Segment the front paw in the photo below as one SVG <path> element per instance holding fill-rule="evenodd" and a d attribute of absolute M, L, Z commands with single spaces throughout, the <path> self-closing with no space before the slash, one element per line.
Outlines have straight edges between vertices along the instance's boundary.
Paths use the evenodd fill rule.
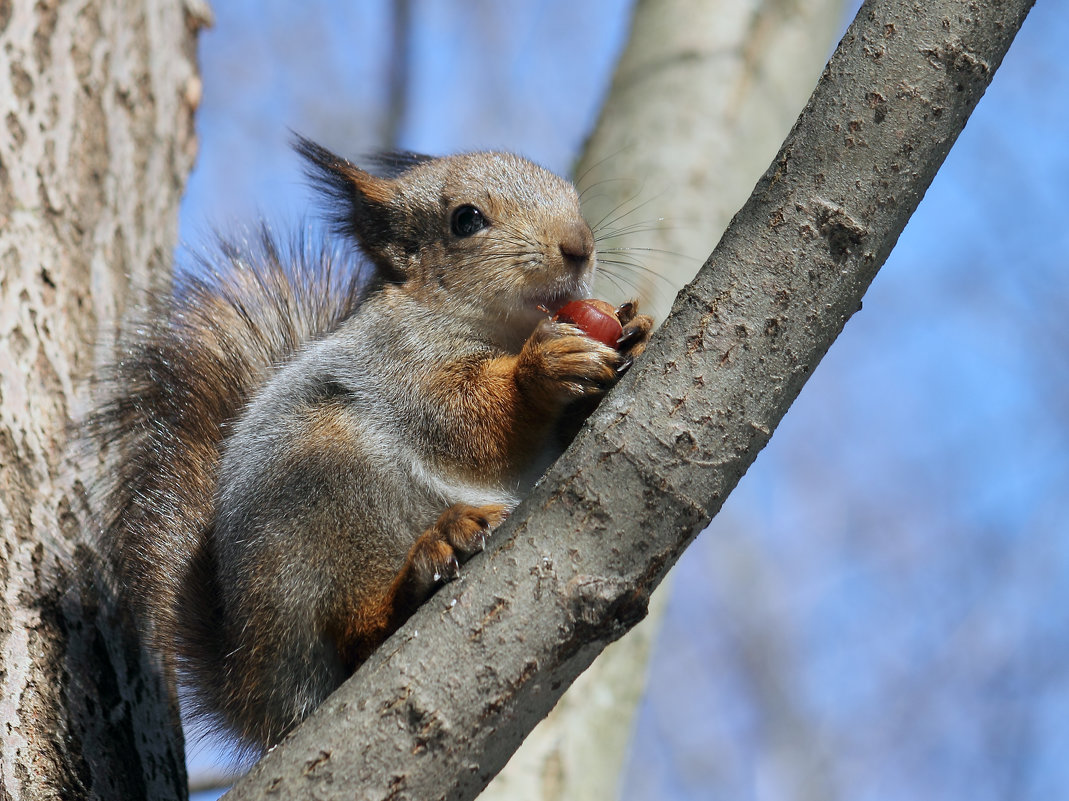
<path fill-rule="evenodd" d="M 629 360 L 633 360 L 644 351 L 648 343 L 654 323 L 653 318 L 647 315 L 638 314 L 638 300 L 633 300 L 623 304 L 616 309 L 616 316 L 623 327 L 623 331 L 617 343 L 617 350 Z"/>
<path fill-rule="evenodd" d="M 536 391 L 554 394 L 565 400 L 603 393 L 615 383 L 625 359 L 620 352 L 591 338 L 575 325 L 547 319 L 541 322 L 529 338 L 521 352 L 518 379 Z"/>

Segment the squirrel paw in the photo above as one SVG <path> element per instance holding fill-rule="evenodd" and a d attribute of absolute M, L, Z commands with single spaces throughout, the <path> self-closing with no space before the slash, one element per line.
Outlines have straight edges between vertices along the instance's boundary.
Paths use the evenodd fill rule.
<path fill-rule="evenodd" d="M 508 516 L 508 510 L 502 505 L 491 505 L 476 507 L 459 503 L 451 506 L 442 513 L 434 527 L 462 561 L 483 550 L 487 536 Z"/>
<path fill-rule="evenodd" d="M 647 344 L 653 328 L 653 318 L 647 315 L 638 314 L 638 300 L 633 300 L 623 304 L 616 309 L 616 314 L 623 328 L 622 334 L 617 341 L 617 350 L 625 356 L 625 363 L 629 367 L 631 361 L 645 350 Z"/>
<path fill-rule="evenodd" d="M 618 370 L 627 356 L 591 338 L 575 325 L 547 319 L 541 322 L 526 342 L 521 356 L 522 374 L 528 383 L 536 385 L 543 391 L 549 390 L 568 399 L 603 393 L 613 385 L 618 377 Z"/>
<path fill-rule="evenodd" d="M 484 548 L 485 541 L 491 530 L 502 522 L 507 515 L 507 509 L 501 505 L 491 505 L 476 507 L 459 503 L 448 507 L 433 525 L 422 534 L 409 553 L 408 561 L 414 582 L 424 588 L 428 594 L 437 583 L 452 581 L 459 576 L 459 564 Z"/>

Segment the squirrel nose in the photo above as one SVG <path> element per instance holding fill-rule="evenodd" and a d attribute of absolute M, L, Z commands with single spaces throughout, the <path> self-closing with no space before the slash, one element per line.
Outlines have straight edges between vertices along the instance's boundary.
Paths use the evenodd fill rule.
<path fill-rule="evenodd" d="M 560 251 L 566 265 L 579 269 L 584 269 L 594 255 L 594 239 L 590 227 L 582 221 L 573 225 L 562 234 L 559 244 Z"/>

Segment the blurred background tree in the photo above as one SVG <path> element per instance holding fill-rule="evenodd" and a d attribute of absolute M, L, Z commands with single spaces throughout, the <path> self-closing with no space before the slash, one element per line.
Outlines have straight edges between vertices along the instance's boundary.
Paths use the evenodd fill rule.
<path fill-rule="evenodd" d="M 679 563 L 619 786 L 621 799 L 1047 798 L 1069 783 L 1062 757 L 1069 742 L 1065 593 L 1069 571 L 1065 525 L 1069 469 L 1065 311 L 1069 297 L 1061 192 L 1069 175 L 1065 138 L 1069 73 L 1059 51 L 1069 35 L 1069 13 L 1060 4 L 1040 1 L 868 297 L 721 514 Z M 592 130 L 635 11 L 630 2 L 310 2 L 303 4 L 227 0 L 199 46 L 206 94 L 197 121 L 202 150 L 182 208 L 182 239 L 195 244 L 211 229 L 264 216 L 277 223 L 310 218 L 310 201 L 287 145 L 290 127 L 354 156 L 387 144 L 433 153 L 488 147 L 515 150 L 567 174 Z M 601 196 L 621 177 L 630 204 L 620 225 L 664 229 L 637 232 L 623 240 L 637 258 L 651 270 L 696 269 L 707 253 L 657 237 L 695 230 L 706 251 L 749 188 L 728 189 L 725 174 L 741 166 L 757 131 L 778 123 L 725 126 L 724 140 L 698 175 L 666 180 L 667 166 L 630 166 L 629 155 L 653 161 L 656 132 L 619 137 L 580 185 Z M 719 51 L 723 59 L 752 64 L 768 51 L 788 46 L 767 33 L 806 4 L 777 0 L 739 18 L 744 3 L 711 4 L 721 36 L 740 18 L 750 46 Z M 805 97 L 792 101 L 760 69 L 735 83 L 724 113 L 769 96 L 790 122 Z M 681 219 L 668 205 L 695 185 L 720 191 L 705 220 Z M 657 63 L 639 59 L 630 81 L 658 78 Z M 768 164 L 782 132 L 754 168 L 749 187 Z M 833 37 L 808 33 L 825 50 Z"/>

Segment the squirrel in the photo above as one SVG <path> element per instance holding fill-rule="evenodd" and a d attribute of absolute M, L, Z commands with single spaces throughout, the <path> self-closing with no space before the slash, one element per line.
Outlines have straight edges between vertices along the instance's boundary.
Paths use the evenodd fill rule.
<path fill-rule="evenodd" d="M 514 506 L 548 441 L 616 382 L 645 345 L 654 322 L 631 302 L 616 310 L 624 331 L 616 348 L 597 342 L 574 325 L 551 318 L 564 303 L 589 295 L 596 266 L 595 241 L 571 183 L 521 157 L 496 151 L 435 158 L 406 152 L 377 156 L 368 171 L 299 135 L 293 144 L 323 200 L 331 230 L 369 266 L 347 270 L 336 246 L 281 245 L 265 226 L 257 242 L 222 245 L 193 272 L 178 273 L 171 291 L 150 299 L 141 319 L 119 338 L 118 357 L 104 375 L 104 393 L 89 421 L 89 434 L 119 454 L 99 488 L 102 537 L 129 608 L 168 666 L 189 684 L 196 709 L 254 750 L 271 747 L 314 709 L 474 553 Z"/>

